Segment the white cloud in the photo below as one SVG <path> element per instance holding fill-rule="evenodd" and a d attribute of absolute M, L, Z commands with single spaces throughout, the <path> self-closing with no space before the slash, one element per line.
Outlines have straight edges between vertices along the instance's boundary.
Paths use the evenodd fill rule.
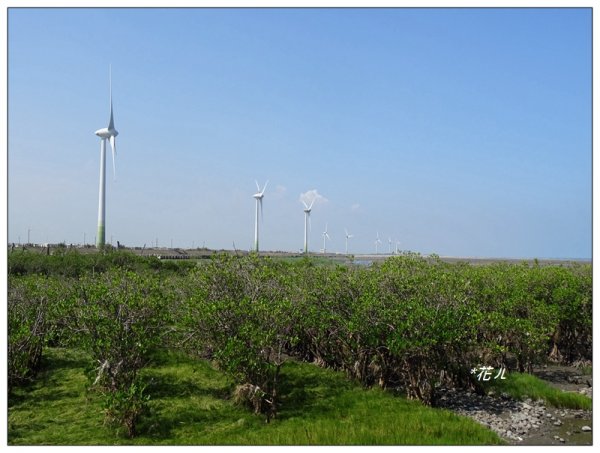
<path fill-rule="evenodd" d="M 282 199 L 284 198 L 287 191 L 287 188 L 281 185 L 277 185 L 274 191 L 271 196 L 272 196 L 272 198 L 277 200 Z"/>
<path fill-rule="evenodd" d="M 321 204 L 327 203 L 329 200 L 320 194 L 318 193 L 317 189 L 313 189 L 301 194 L 299 198 L 300 202 L 302 202 L 310 206 L 312 203 L 314 207 L 315 206 Z"/>

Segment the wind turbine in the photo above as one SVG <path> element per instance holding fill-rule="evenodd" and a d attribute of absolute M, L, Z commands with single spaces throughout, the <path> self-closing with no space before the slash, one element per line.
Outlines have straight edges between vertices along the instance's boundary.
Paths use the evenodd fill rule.
<path fill-rule="evenodd" d="M 353 237 L 353 235 L 349 234 L 347 229 L 345 229 L 345 233 L 346 247 L 345 253 L 348 254 L 348 239 Z"/>
<path fill-rule="evenodd" d="M 375 242 L 375 250 L 377 255 L 378 253 L 378 244 L 382 243 L 381 242 L 381 240 L 380 240 L 378 232 L 377 231 L 377 236 Z"/>
<path fill-rule="evenodd" d="M 328 225 L 326 222 L 326 227 L 324 232 L 322 233 L 323 237 L 323 243 L 324 241 L 323 249 L 323 253 L 326 253 L 326 239 L 329 239 L 330 241 L 330 237 L 328 234 Z"/>
<path fill-rule="evenodd" d="M 304 253 L 308 253 L 308 230 L 310 219 L 310 215 L 312 207 L 316 199 L 316 198 L 311 202 L 310 206 L 305 203 L 304 200 L 301 200 L 303 204 L 305 207 L 304 211 L 305 215 L 304 230 Z"/>
<path fill-rule="evenodd" d="M 395 253 L 397 254 L 399 253 L 398 249 L 398 245 L 399 246 L 401 242 L 397 240 L 396 241 L 396 246 Z"/>
<path fill-rule="evenodd" d="M 259 212 L 259 204 L 260 206 L 261 222 L 263 217 L 263 211 L 262 202 L 265 190 L 269 181 L 266 182 L 262 190 L 261 190 L 259 185 L 257 181 L 255 181 L 257 188 L 258 192 L 252 196 L 256 199 L 256 205 L 255 228 L 255 243 L 254 247 L 256 252 L 260 251 L 259 250 L 259 218 L 258 220 Z"/>
<path fill-rule="evenodd" d="M 116 146 L 115 139 L 119 132 L 114 127 L 114 123 L 112 99 L 112 84 L 111 69 L 109 66 L 109 83 L 110 117 L 108 127 L 97 130 L 95 134 L 101 138 L 100 165 L 99 203 L 98 214 L 98 232 L 96 240 L 96 244 L 97 248 L 103 248 L 105 245 L 105 177 L 106 155 L 106 140 L 108 139 L 111 145 L 113 162 L 113 176 L 116 177 L 115 164 L 115 160 Z"/>
<path fill-rule="evenodd" d="M 392 254 L 392 241 L 391 237 L 388 237 L 389 249 L 389 254 Z"/>

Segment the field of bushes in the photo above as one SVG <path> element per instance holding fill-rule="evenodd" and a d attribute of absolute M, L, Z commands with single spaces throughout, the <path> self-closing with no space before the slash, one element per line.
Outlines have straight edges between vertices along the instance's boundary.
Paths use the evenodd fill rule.
<path fill-rule="evenodd" d="M 471 370 L 480 365 L 523 372 L 551 360 L 565 364 L 592 360 L 592 265 L 553 266 L 498 264 L 475 266 L 464 263 L 451 264 L 413 254 L 394 257 L 371 267 L 344 265 L 327 266 L 310 258 L 288 261 L 256 256 L 219 255 L 200 263 L 185 261 L 172 262 L 115 251 L 88 255 L 66 250 L 50 256 L 19 251 L 8 254 L 8 395 L 39 385 L 39 375 L 44 373 L 44 354 L 59 351 L 79 351 L 85 359 L 85 387 L 102 407 L 105 424 L 117 428 L 129 439 L 143 434 L 153 414 L 148 410 L 160 377 L 147 378 L 158 357 L 171 353 L 192 362 L 209 363 L 232 382 L 228 397 L 260 420 L 271 421 L 287 408 L 291 380 L 285 372 L 308 362 L 343 374 L 350 383 L 397 393 L 434 407 L 439 385 L 484 391 Z M 294 378 L 299 390 L 303 387 L 302 373 Z"/>

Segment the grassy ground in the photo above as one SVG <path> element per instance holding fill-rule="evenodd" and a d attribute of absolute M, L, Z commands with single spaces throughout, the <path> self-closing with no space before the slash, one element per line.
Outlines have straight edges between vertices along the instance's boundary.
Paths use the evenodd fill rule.
<path fill-rule="evenodd" d="M 97 395 L 86 392 L 87 380 L 83 372 L 88 363 L 85 355 L 75 350 L 48 349 L 45 369 L 29 387 L 18 389 L 9 401 L 8 438 L 10 445 L 291 445 L 485 445 L 502 443 L 497 435 L 474 422 L 445 410 L 433 409 L 377 389 L 365 390 L 348 381 L 342 374 L 301 363 L 288 363 L 282 368 L 281 404 L 278 417 L 269 424 L 246 409 L 235 405 L 229 398 L 233 384 L 225 375 L 211 368 L 208 363 L 177 355 L 166 355 L 159 358 L 156 364 L 144 372 L 144 378 L 150 383 L 151 413 L 139 426 L 140 435 L 131 441 L 104 425 L 101 403 Z"/>
<path fill-rule="evenodd" d="M 550 385 L 545 381 L 530 374 L 513 372 L 508 375 L 507 380 L 489 380 L 489 386 L 498 392 L 506 392 L 514 398 L 521 400 L 528 398 L 535 400 L 540 399 L 545 401 L 547 405 L 562 408 L 581 409 L 592 410 L 592 399 L 584 395 L 572 392 L 565 392 Z"/>

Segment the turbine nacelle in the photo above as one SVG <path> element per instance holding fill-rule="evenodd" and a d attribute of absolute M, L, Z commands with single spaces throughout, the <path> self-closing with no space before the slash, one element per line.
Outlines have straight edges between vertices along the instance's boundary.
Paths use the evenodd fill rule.
<path fill-rule="evenodd" d="M 108 139 L 112 137 L 116 137 L 118 135 L 118 131 L 114 130 L 116 129 L 103 128 L 96 131 L 95 134 L 96 135 L 102 138 Z"/>
<path fill-rule="evenodd" d="M 265 191 L 269 181 L 267 179 L 267 181 L 262 189 L 262 191 L 257 181 L 255 180 L 256 185 L 258 192 L 252 196 L 255 197 L 253 198 L 259 199 L 263 197 Z"/>
<path fill-rule="evenodd" d="M 310 206 L 306 204 L 307 203 L 303 200 L 301 200 L 301 201 L 305 207 L 304 212 L 308 214 L 310 214 L 311 211 L 314 203 L 315 201 L 315 199 L 313 199 L 313 200 L 310 205 Z"/>

